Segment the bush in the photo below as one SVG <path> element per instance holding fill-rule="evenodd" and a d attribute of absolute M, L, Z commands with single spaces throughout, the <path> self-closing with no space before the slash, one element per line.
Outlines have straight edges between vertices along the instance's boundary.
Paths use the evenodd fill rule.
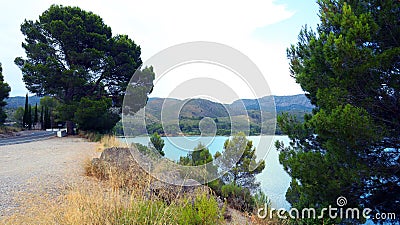
<path fill-rule="evenodd" d="M 222 186 L 221 188 L 222 196 L 226 198 L 229 205 L 231 207 L 244 212 L 252 212 L 254 209 L 256 205 L 255 198 L 251 195 L 250 191 L 246 188 L 241 187 L 231 183 L 232 184 L 227 184 Z"/>
<path fill-rule="evenodd" d="M 221 196 L 222 196 L 222 191 L 221 189 L 223 185 L 223 183 L 221 179 L 217 179 L 207 183 L 206 185 L 212 189 L 216 195 Z"/>
<path fill-rule="evenodd" d="M 88 131 L 81 131 L 79 132 L 79 136 L 80 136 L 87 139 L 92 142 L 98 142 L 102 139 L 103 135 L 98 132 Z"/>
<path fill-rule="evenodd" d="M 115 125 L 120 119 L 120 116 L 110 111 L 110 109 L 112 104 L 111 99 L 103 98 L 97 100 L 93 100 L 88 98 L 82 98 L 80 102 L 77 104 L 77 108 L 75 113 L 74 118 L 80 129 L 87 131 L 95 131 L 103 133 L 110 132 Z"/>
<path fill-rule="evenodd" d="M 177 222 L 179 224 L 220 224 L 222 221 L 222 216 L 223 212 L 219 209 L 218 204 L 214 196 L 208 194 L 204 192 L 203 193 L 197 194 L 194 199 L 190 198 L 184 199 L 183 204 L 180 208 L 180 210 Z"/>
<path fill-rule="evenodd" d="M 21 128 L 17 127 L 9 126 L 0 126 L 0 134 L 10 134 L 12 133 L 21 131 Z"/>
<path fill-rule="evenodd" d="M 172 223 L 173 219 L 170 211 L 168 211 L 168 205 L 164 202 L 160 200 L 142 200 L 132 204 L 133 207 L 123 209 L 121 214 L 118 219 L 118 224 L 156 224 L 158 223 L 163 224 Z"/>
<path fill-rule="evenodd" d="M 265 193 L 260 190 L 260 191 L 257 192 L 254 196 L 255 204 L 257 208 L 260 208 L 265 206 L 270 207 L 271 203 L 267 196 L 266 197 Z"/>
<path fill-rule="evenodd" d="M 151 142 L 156 150 L 158 151 L 161 156 L 165 156 L 165 154 L 163 150 L 164 144 L 165 146 L 164 141 L 164 140 L 160 138 L 162 137 L 156 132 L 154 132 L 151 136 L 150 138 Z"/>

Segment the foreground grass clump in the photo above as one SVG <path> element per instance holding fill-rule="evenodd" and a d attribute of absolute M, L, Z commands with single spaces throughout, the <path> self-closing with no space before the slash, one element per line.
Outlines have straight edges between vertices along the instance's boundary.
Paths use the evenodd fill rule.
<path fill-rule="evenodd" d="M 246 214 L 229 206 L 228 201 L 224 202 L 218 199 L 210 187 L 200 186 L 189 188 L 164 184 L 151 176 L 132 160 L 129 164 L 129 169 L 117 166 L 107 161 L 94 160 L 86 161 L 84 168 L 87 179 L 68 188 L 58 197 L 52 197 L 40 195 L 35 196 L 31 195 L 23 199 L 22 206 L 17 213 L 3 219 L 0 223 L 9 224 L 69 224 L 73 225 L 84 224 L 186 224 L 250 224 L 278 224 L 282 221 L 260 219 L 250 212 Z M 115 146 L 121 146 L 119 142 L 111 136 L 103 136 L 102 141 L 99 145 L 108 147 Z M 265 195 L 261 200 L 255 202 L 261 206 L 267 200 Z M 103 153 L 111 150 L 107 149 Z"/>
<path fill-rule="evenodd" d="M 81 131 L 79 131 L 78 134 L 80 137 L 85 138 L 90 141 L 93 142 L 99 142 L 101 138 L 103 135 L 97 132 Z"/>
<path fill-rule="evenodd" d="M 220 207 L 215 197 L 207 187 L 196 188 L 192 193 L 183 193 L 169 196 L 167 200 L 164 193 L 154 193 L 150 187 L 157 181 L 139 168 L 132 168 L 129 173 L 110 167 L 97 168 L 86 162 L 85 170 L 87 175 L 93 176 L 80 184 L 70 188 L 57 198 L 51 198 L 40 196 L 28 196 L 29 201 L 22 202 L 21 212 L 6 218 L 2 221 L 6 224 L 69 224 L 73 225 L 90 224 L 208 224 L 225 224 L 223 217 L 225 207 Z M 170 192 L 166 187 L 165 192 Z"/>
<path fill-rule="evenodd" d="M 92 142 L 97 142 L 99 143 L 96 150 L 101 153 L 105 148 L 116 147 L 127 147 L 129 146 L 125 143 L 124 143 L 119 139 L 116 136 L 108 134 L 102 134 L 97 132 L 83 131 L 79 131 L 79 136 L 88 140 Z"/>
<path fill-rule="evenodd" d="M 126 143 L 124 143 L 119 139 L 115 136 L 113 135 L 103 135 L 100 140 L 100 144 L 101 144 L 105 147 L 103 148 L 118 147 L 128 147 Z"/>
<path fill-rule="evenodd" d="M 12 134 L 12 133 L 21 131 L 22 129 L 18 127 L 10 126 L 0 126 L 0 134 Z"/>
<path fill-rule="evenodd" d="M 205 190 L 198 191 L 192 196 L 184 196 L 176 199 L 169 204 L 155 196 L 148 196 L 144 195 L 140 192 L 133 192 L 129 194 L 123 190 L 115 190 L 106 184 L 100 183 L 71 188 L 65 195 L 62 195 L 54 201 L 46 197 L 38 196 L 29 196 L 30 202 L 26 202 L 21 213 L 17 213 L 7 218 L 3 222 L 6 224 L 70 224 L 74 225 L 89 224 L 198 224 L 219 224 L 223 223 L 222 211 L 214 197 Z"/>
<path fill-rule="evenodd" d="M 219 207 L 216 197 L 211 192 L 209 188 L 204 186 L 195 189 L 191 192 L 186 193 L 182 191 L 183 187 L 177 186 L 173 187 L 167 184 L 163 185 L 161 183 L 141 169 L 136 163 L 132 162 L 130 168 L 126 170 L 108 164 L 98 163 L 96 164 L 91 161 L 86 163 L 85 167 L 86 175 L 95 177 L 101 180 L 106 181 L 109 188 L 129 196 L 134 203 L 133 207 L 127 207 L 123 208 L 121 213 L 118 217 L 118 224 L 222 224 L 225 207 Z M 160 183 L 163 188 L 154 189 L 154 185 L 159 187 Z"/>

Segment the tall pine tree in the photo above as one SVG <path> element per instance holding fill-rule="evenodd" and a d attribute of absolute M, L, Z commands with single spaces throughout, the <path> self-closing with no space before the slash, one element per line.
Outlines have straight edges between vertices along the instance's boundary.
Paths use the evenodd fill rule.
<path fill-rule="evenodd" d="M 58 99 L 63 108 L 60 112 L 60 118 L 67 122 L 67 133 L 73 134 L 73 122 L 77 122 L 80 127 L 86 130 L 110 130 L 118 122 L 120 113 L 110 108 L 122 110 L 123 99 L 129 82 L 136 71 L 140 70 L 141 60 L 141 49 L 135 42 L 126 35 L 112 35 L 111 28 L 104 23 L 101 17 L 91 12 L 85 11 L 77 7 L 73 7 L 57 5 L 52 5 L 40 15 L 38 20 L 25 20 L 21 26 L 21 31 L 25 38 L 23 45 L 27 58 L 19 57 L 15 59 L 16 65 L 21 69 L 26 86 L 29 91 L 38 95 L 50 95 Z M 135 104 L 129 110 L 135 113 L 147 103 L 147 95 L 151 92 L 153 87 L 154 73 L 151 68 L 143 68 L 136 76 L 128 90 L 135 95 Z M 104 115 L 91 117 L 91 121 L 82 120 L 82 114 L 90 115 L 93 107 L 102 107 L 93 111 Z M 102 110 L 104 101 L 111 101 L 106 111 Z M 77 107 L 77 105 L 91 103 L 91 107 L 83 108 Z"/>
<path fill-rule="evenodd" d="M 24 128 L 28 128 L 29 120 L 29 116 L 28 118 L 29 112 L 29 105 L 28 94 L 26 94 L 25 102 L 24 111 L 23 122 L 23 126 Z"/>
<path fill-rule="evenodd" d="M 27 119 L 27 125 L 29 130 L 33 129 L 32 128 L 32 108 L 30 104 L 29 104 L 28 108 Z"/>
<path fill-rule="evenodd" d="M 36 126 L 39 121 L 37 120 L 39 119 L 38 116 L 38 107 L 36 102 L 34 110 L 34 114 L 33 125 Z M 36 130 L 36 127 L 35 128 Z"/>
<path fill-rule="evenodd" d="M 8 104 L 3 100 L 9 97 L 9 93 L 11 90 L 10 86 L 6 83 L 4 82 L 4 78 L 2 72 L 2 66 L 0 62 L 0 123 L 4 123 L 7 116 L 3 109 L 6 104 Z"/>
<path fill-rule="evenodd" d="M 305 91 L 307 96 L 316 107 L 312 115 L 305 117 L 305 122 L 301 123 L 291 116 L 286 115 L 279 118 L 278 122 L 283 131 L 287 133 L 292 140 L 290 146 L 285 146 L 281 143 L 277 143 L 277 147 L 281 150 L 280 161 L 293 180 L 286 194 L 287 200 L 296 208 L 315 207 L 320 209 L 336 203 L 336 199 L 341 195 L 347 198 L 347 207 L 372 208 L 376 213 L 387 212 L 400 213 L 400 132 L 400 1 L 360 0 L 319 0 L 321 22 L 315 33 L 306 27 L 300 31 L 299 42 L 287 50 L 292 75 Z M 306 221 L 311 224 L 322 223 L 322 221 Z M 330 221 L 335 224 L 340 221 Z M 323 223 L 330 223 L 326 219 Z"/>
<path fill-rule="evenodd" d="M 40 114 L 40 122 L 41 130 L 44 130 L 45 129 L 44 118 L 44 107 L 42 104 Z"/>

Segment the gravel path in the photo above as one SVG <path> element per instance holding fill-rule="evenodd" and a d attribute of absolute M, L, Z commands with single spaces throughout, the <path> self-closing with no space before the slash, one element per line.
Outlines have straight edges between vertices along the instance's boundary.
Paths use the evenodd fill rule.
<path fill-rule="evenodd" d="M 19 206 L 17 202 L 20 202 L 19 198 L 26 198 L 27 194 L 35 194 L 55 196 L 68 186 L 76 181 L 83 179 L 83 161 L 88 158 L 98 157 L 99 153 L 95 153 L 96 143 L 87 142 L 85 139 L 70 137 L 65 138 L 53 138 L 46 140 L 21 144 L 4 146 L 0 146 L 0 221 L 2 216 L 11 214 L 17 211 Z"/>

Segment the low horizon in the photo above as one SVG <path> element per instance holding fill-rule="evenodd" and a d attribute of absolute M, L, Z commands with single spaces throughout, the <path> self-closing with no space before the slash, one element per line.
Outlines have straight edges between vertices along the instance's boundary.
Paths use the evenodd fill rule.
<path fill-rule="evenodd" d="M 268 96 L 279 97 L 288 97 L 293 96 L 304 95 L 304 97 L 306 93 L 297 93 L 299 94 L 281 95 L 276 95 L 274 94 L 270 95 L 266 95 L 262 97 L 258 98 L 239 98 L 234 100 L 230 102 L 224 102 L 221 104 L 231 104 L 236 101 L 239 100 L 254 100 L 264 98 Z M 206 100 L 218 103 L 222 103 L 220 102 L 218 102 L 211 99 L 203 98 L 199 97 L 193 98 L 181 98 L 169 97 L 165 97 L 153 96 L 155 97 L 150 97 L 147 99 L 171 99 L 183 101 L 185 100 L 198 99 Z M 27 96 L 23 96 L 17 95 L 19 96 L 10 96 L 7 98 L 5 99 L 13 98 L 22 97 L 20 98 L 24 98 Z M 31 95 L 30 96 L 28 92 L 28 97 L 45 97 L 43 96 Z"/>

